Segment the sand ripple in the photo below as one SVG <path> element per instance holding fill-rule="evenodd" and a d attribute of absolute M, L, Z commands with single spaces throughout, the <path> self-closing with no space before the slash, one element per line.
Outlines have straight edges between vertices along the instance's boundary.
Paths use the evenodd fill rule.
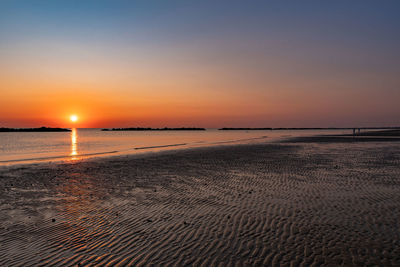
<path fill-rule="evenodd" d="M 357 143 L 351 144 L 290 144 L 244 145 L 173 152 L 140 158 L 120 157 L 67 164 L 44 164 L 26 167 L 12 167 L 0 169 L 1 194 L 0 199 L 0 266 L 134 266 L 157 265 L 234 266 L 251 265 L 255 266 L 364 265 L 400 265 L 400 144 Z"/>

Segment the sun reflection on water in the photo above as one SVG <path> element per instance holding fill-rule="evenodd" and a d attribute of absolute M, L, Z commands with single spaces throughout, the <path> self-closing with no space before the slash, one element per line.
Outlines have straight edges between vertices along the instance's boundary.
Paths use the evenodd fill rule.
<path fill-rule="evenodd" d="M 76 128 L 73 128 L 71 132 L 71 153 L 72 159 L 77 159 L 77 157 L 74 157 L 78 155 L 77 139 L 78 137 Z"/>

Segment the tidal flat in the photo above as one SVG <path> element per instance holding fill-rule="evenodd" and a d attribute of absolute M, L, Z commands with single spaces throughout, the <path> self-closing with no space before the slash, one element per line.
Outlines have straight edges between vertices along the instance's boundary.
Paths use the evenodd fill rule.
<path fill-rule="evenodd" d="M 399 266 L 400 259 L 400 142 L 315 142 L 308 140 L 304 142 L 284 142 L 206 147 L 136 156 L 127 155 L 70 162 L 7 166 L 0 167 L 0 266 L 64 266 L 89 265 L 135 266 L 144 265 L 245 266 L 374 265 Z"/>

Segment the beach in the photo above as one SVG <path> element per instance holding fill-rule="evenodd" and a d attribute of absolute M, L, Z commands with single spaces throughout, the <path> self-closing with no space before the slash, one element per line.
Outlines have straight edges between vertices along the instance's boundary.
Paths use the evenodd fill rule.
<path fill-rule="evenodd" d="M 0 266 L 142 266 L 146 265 L 205 266 L 247 266 L 374 265 L 399 266 L 400 260 L 400 142 L 369 140 L 362 142 L 318 142 L 304 139 L 291 142 L 244 144 L 195 148 L 138 155 L 126 155 L 67 162 L 0 166 Z"/>

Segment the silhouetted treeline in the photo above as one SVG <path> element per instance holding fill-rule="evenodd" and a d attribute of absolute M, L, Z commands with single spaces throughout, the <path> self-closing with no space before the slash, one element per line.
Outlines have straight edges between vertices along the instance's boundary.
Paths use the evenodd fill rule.
<path fill-rule="evenodd" d="M 41 127 L 39 128 L 0 128 L 0 132 L 69 132 L 72 130 L 67 129 L 59 128 Z"/>
<path fill-rule="evenodd" d="M 322 128 L 221 128 L 217 130 L 342 130 L 361 129 L 365 130 L 368 129 L 400 129 L 400 127 L 345 127 L 347 128 L 333 127 L 324 128 L 320 127 Z"/>
<path fill-rule="evenodd" d="M 221 128 L 218 130 L 271 130 L 274 128 Z"/>
<path fill-rule="evenodd" d="M 184 128 L 186 127 L 178 128 L 170 128 L 166 127 L 162 128 L 149 128 L 141 127 L 138 127 L 134 128 L 118 128 L 106 129 L 102 129 L 102 131 L 202 131 L 207 130 L 204 128 Z"/>

